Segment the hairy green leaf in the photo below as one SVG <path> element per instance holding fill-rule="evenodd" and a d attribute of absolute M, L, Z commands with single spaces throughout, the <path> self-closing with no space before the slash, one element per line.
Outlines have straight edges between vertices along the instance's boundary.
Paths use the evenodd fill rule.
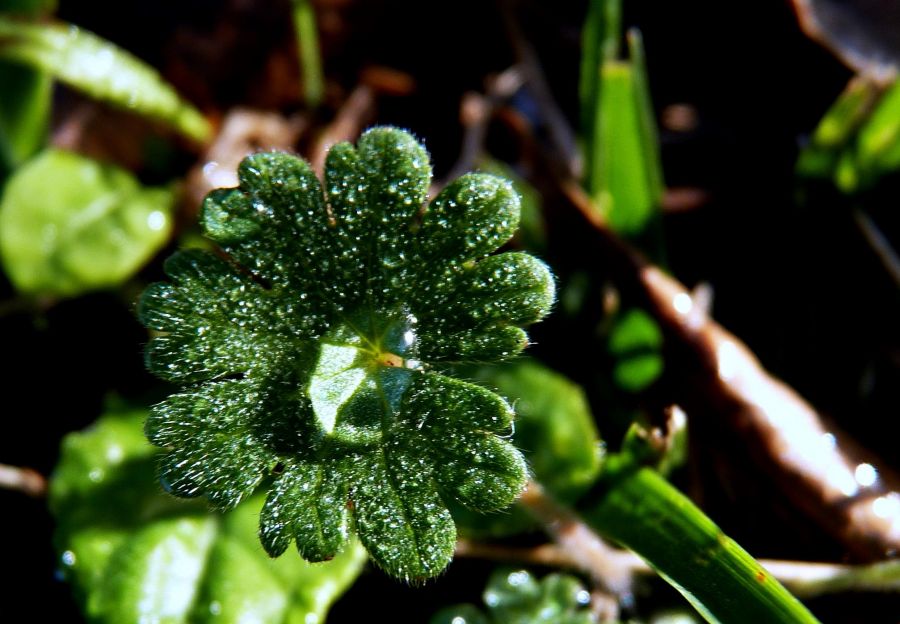
<path fill-rule="evenodd" d="M 0 16 L 0 58 L 19 63 L 47 72 L 55 78 L 96 98 L 120 107 L 167 123 L 185 135 L 201 142 L 210 137 L 210 127 L 204 117 L 180 97 L 171 86 L 152 67 L 113 44 L 75 26 L 63 24 L 43 24 L 22 22 Z"/>
<path fill-rule="evenodd" d="M 310 564 L 296 557 L 272 561 L 262 550 L 253 534 L 263 497 L 254 497 L 225 515 L 208 514 L 204 506 L 164 495 L 152 479 L 158 451 L 147 443 L 141 430 L 146 409 L 112 409 L 87 431 L 68 435 L 63 444 L 62 457 L 51 482 L 50 503 L 58 524 L 56 539 L 65 576 L 72 582 L 89 620 L 106 624 L 122 624 L 138 622 L 193 623 L 218 622 L 301 623 L 322 620 L 335 599 L 356 579 L 365 559 L 364 549 L 354 542 L 328 563 Z"/>
<path fill-rule="evenodd" d="M 497 570 L 490 578 L 482 598 L 489 609 L 485 615 L 472 605 L 463 604 L 441 610 L 431 620 L 431 624 L 540 624 L 589 624 L 595 621 L 594 615 L 586 608 L 590 600 L 590 594 L 577 579 L 569 575 L 551 574 L 539 581 L 526 571 Z"/>
<path fill-rule="evenodd" d="M 142 187 L 130 173 L 111 165 L 105 165 L 73 153 L 49 149 L 20 168 L 10 177 L 0 204 L 0 256 L 7 274 L 17 289 L 26 293 L 71 296 L 90 290 L 114 286 L 131 276 L 168 240 L 174 194 L 170 189 Z"/>
<path fill-rule="evenodd" d="M 149 370 L 185 388 L 155 408 L 145 427 L 151 442 L 168 449 L 161 467 L 163 483 L 178 496 L 205 496 L 218 508 L 229 509 L 251 494 L 268 474 L 274 479 L 260 518 L 260 537 L 269 554 L 279 556 L 295 539 L 301 554 L 312 562 L 335 556 L 353 527 L 375 562 L 393 576 L 411 580 L 436 576 L 451 560 L 456 534 L 447 506 L 449 500 L 484 512 L 509 506 L 525 486 L 526 470 L 522 455 L 504 439 L 514 415 L 510 405 L 492 392 L 441 373 L 448 363 L 491 360 L 516 355 L 528 342 L 520 326 L 542 319 L 554 301 L 551 273 L 541 262 L 523 253 L 490 254 L 511 237 L 518 223 L 519 201 L 508 182 L 493 176 L 471 173 L 450 184 L 423 210 L 431 174 L 428 152 L 407 132 L 379 127 L 364 134 L 356 147 L 344 142 L 333 147 L 327 157 L 324 190 L 306 162 L 285 153 L 261 153 L 246 158 L 239 167 L 239 188 L 214 191 L 205 201 L 201 220 L 207 236 L 219 244 L 227 258 L 196 250 L 179 253 L 165 264 L 171 281 L 150 286 L 137 307 L 144 325 L 161 333 L 146 348 Z"/>

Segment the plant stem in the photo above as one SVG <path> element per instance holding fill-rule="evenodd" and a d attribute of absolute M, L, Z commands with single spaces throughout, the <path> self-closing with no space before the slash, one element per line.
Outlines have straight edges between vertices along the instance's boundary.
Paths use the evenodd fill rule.
<path fill-rule="evenodd" d="M 814 616 L 768 572 L 733 540 L 728 537 L 694 504 L 652 469 L 636 465 L 628 457 L 611 457 L 591 499 L 596 502 L 584 513 L 585 522 L 601 534 L 631 549 L 647 561 L 671 584 L 710 622 L 746 623 L 817 623 Z"/>
<path fill-rule="evenodd" d="M 308 108 L 315 109 L 321 104 L 324 93 L 324 82 L 321 57 L 314 9 L 310 0 L 293 0 L 293 18 L 302 75 L 303 95 Z"/>

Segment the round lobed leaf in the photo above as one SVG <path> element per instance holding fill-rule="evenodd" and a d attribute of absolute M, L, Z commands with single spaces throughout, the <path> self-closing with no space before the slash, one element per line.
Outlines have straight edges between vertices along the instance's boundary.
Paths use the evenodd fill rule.
<path fill-rule="evenodd" d="M 522 326 L 546 316 L 555 300 L 553 278 L 544 263 L 524 253 L 490 254 L 511 237 L 518 222 L 519 200 L 508 181 L 475 173 L 455 181 L 424 207 L 432 171 L 427 152 L 408 132 L 382 127 L 366 131 L 355 147 L 346 142 L 333 146 L 326 160 L 325 192 L 307 163 L 283 152 L 254 154 L 240 164 L 238 188 L 214 191 L 206 199 L 201 220 L 207 236 L 219 244 L 227 259 L 202 251 L 180 252 L 165 265 L 171 282 L 149 286 L 137 309 L 143 324 L 159 332 L 147 345 L 147 366 L 158 375 L 185 387 L 155 408 L 146 428 L 150 440 L 168 451 L 162 463 L 163 482 L 177 495 L 204 495 L 217 507 L 230 508 L 249 495 L 268 476 L 272 484 L 260 518 L 260 539 L 271 556 L 280 556 L 294 539 L 303 558 L 317 562 L 337 555 L 353 527 L 375 563 L 394 576 L 412 581 L 440 574 L 452 556 L 457 533 L 447 505 L 454 502 L 482 512 L 507 507 L 523 491 L 527 469 L 521 454 L 502 437 L 508 430 L 514 414 L 504 399 L 480 387 L 439 373 L 449 362 L 493 360 L 517 355 L 529 342 Z"/>

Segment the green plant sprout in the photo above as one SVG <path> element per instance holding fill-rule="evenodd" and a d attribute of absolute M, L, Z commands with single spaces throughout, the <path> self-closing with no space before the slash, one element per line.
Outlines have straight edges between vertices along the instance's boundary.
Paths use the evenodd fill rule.
<path fill-rule="evenodd" d="M 260 516 L 260 539 L 271 556 L 279 556 L 294 539 L 301 555 L 309 561 L 329 560 L 342 550 L 353 527 L 375 563 L 391 575 L 411 581 L 436 576 L 451 560 L 457 532 L 446 503 L 450 500 L 482 513 L 508 507 L 524 489 L 527 470 L 521 454 L 506 439 L 514 416 L 510 405 L 495 393 L 444 374 L 449 363 L 491 361 L 515 356 L 529 343 L 521 327 L 544 317 L 554 302 L 554 282 L 545 264 L 525 253 L 490 254 L 511 237 L 519 221 L 519 202 L 509 183 L 492 175 L 468 174 L 451 183 L 423 210 L 431 175 L 428 153 L 409 133 L 391 128 L 374 128 L 360 138 L 357 149 L 345 142 L 332 147 L 325 165 L 325 193 L 308 164 L 290 154 L 262 153 L 245 158 L 239 169 L 240 188 L 214 191 L 206 198 L 201 219 L 206 235 L 220 245 L 227 258 L 197 249 L 176 254 L 165 263 L 171 282 L 151 285 L 141 298 L 137 314 L 146 326 L 161 333 L 146 348 L 149 370 L 184 389 L 154 408 L 145 427 L 150 441 L 168 450 L 159 470 L 166 488 L 178 496 L 206 496 L 218 509 L 231 509 L 269 478 L 268 495 Z"/>

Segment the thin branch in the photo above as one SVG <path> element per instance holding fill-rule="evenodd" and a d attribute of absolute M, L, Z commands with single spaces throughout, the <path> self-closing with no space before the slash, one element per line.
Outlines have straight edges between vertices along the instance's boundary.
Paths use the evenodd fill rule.
<path fill-rule="evenodd" d="M 814 563 L 773 560 L 760 560 L 761 564 L 797 596 L 803 598 L 811 598 L 826 594 L 847 591 L 900 592 L 900 560 L 888 561 L 865 565 L 854 565 L 823 563 Z"/>
<path fill-rule="evenodd" d="M 870 216 L 860 209 L 856 208 L 852 212 L 853 219 L 858 228 L 896 285 L 900 288 L 900 259 L 887 238 Z"/>
<path fill-rule="evenodd" d="M 565 180 L 560 183 L 570 201 L 598 231 L 611 266 L 615 270 L 620 288 L 643 300 L 674 344 L 671 350 L 687 361 L 667 369 L 679 379 L 672 385 L 683 394 L 672 399 L 693 415 L 713 425 L 725 419 L 749 443 L 759 465 L 769 473 L 775 483 L 808 514 L 862 558 L 876 559 L 893 556 L 900 551 L 900 492 L 896 491 L 897 477 L 883 469 L 875 469 L 876 479 L 871 482 L 858 469 L 873 463 L 852 456 L 843 443 L 844 434 L 824 425 L 817 411 L 789 386 L 767 373 L 748 346 L 709 317 L 699 319 L 693 312 L 696 304 L 687 288 L 652 264 L 609 229 L 575 181 Z"/>
<path fill-rule="evenodd" d="M 554 542 L 532 547 L 518 547 L 479 542 L 464 538 L 459 538 L 456 543 L 455 556 L 474 558 L 503 562 L 513 562 L 524 565 L 533 566 L 541 566 L 573 570 L 593 576 L 589 570 L 582 569 L 569 552 Z"/>
<path fill-rule="evenodd" d="M 808 599 L 827 594 L 848 591 L 887 592 L 900 592 L 900 561 L 888 561 L 865 565 L 856 565 L 764 559 L 759 559 L 760 563 L 779 581 L 798 597 Z M 549 543 L 531 547 L 512 547 L 461 539 L 457 541 L 456 556 L 515 563 L 531 566 L 543 566 L 569 570 L 592 576 L 593 571 L 582 568 L 582 562 L 568 550 L 555 543 Z M 651 576 L 657 573 L 635 554 L 625 551 L 617 551 L 615 563 L 632 575 Z"/>
<path fill-rule="evenodd" d="M 512 1 L 505 0 L 501 5 L 505 29 L 510 40 L 523 76 L 530 89 L 531 94 L 541 112 L 541 118 L 547 129 L 550 138 L 570 175 L 575 178 L 580 178 L 583 167 L 582 159 L 578 148 L 576 136 L 563 112 L 556 102 L 542 68 L 535 50 L 523 34 L 513 13 Z"/>
<path fill-rule="evenodd" d="M 21 492 L 35 498 L 41 498 L 46 495 L 47 487 L 46 479 L 39 473 L 31 468 L 10 466 L 8 465 L 0 464 L 0 488 L 17 491 Z"/>
<path fill-rule="evenodd" d="M 523 77 L 518 66 L 513 66 L 487 81 L 485 95 L 473 92 L 464 94 L 460 107 L 460 120 L 463 127 L 462 145 L 459 156 L 444 180 L 451 181 L 476 168 L 484 154 L 484 145 L 489 124 L 496 112 L 523 84 Z"/>
<path fill-rule="evenodd" d="M 630 600 L 632 592 L 632 575 L 630 569 L 622 564 L 622 558 L 626 553 L 610 546 L 591 529 L 571 510 L 557 503 L 548 495 L 538 483 L 531 481 L 519 501 L 522 506 L 532 513 L 560 548 L 572 562 L 574 567 L 590 575 L 594 583 L 625 600 Z"/>

